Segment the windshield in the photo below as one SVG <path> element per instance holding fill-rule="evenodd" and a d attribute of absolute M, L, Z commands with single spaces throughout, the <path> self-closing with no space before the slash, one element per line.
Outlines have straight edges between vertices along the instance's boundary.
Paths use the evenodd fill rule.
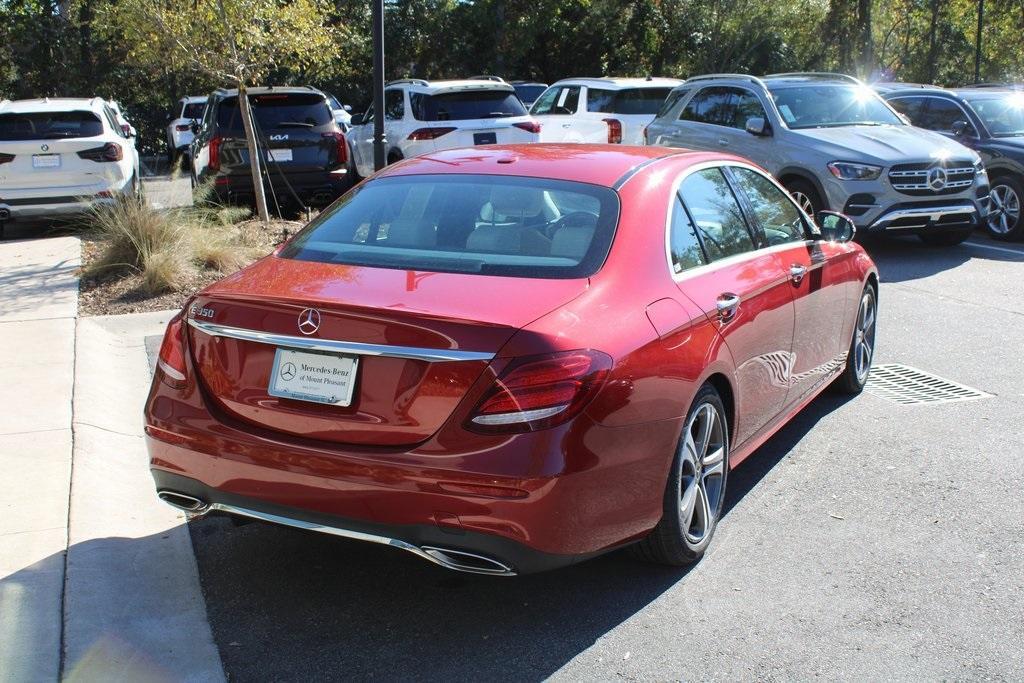
<path fill-rule="evenodd" d="M 500 118 L 526 115 L 526 109 L 513 91 L 499 90 L 484 90 L 482 91 L 464 91 L 431 95 L 412 93 L 410 97 L 414 117 L 421 121 L 439 121 Z"/>
<path fill-rule="evenodd" d="M 249 99 L 256 122 L 260 129 L 299 128 L 318 129 L 333 126 L 333 115 L 323 95 L 296 93 L 250 95 Z M 229 130 L 242 130 L 242 124 L 237 96 L 224 98 L 218 109 L 217 118 L 219 127 Z"/>
<path fill-rule="evenodd" d="M 189 103 L 185 104 L 181 118 L 199 120 L 203 118 L 204 109 L 206 105 L 205 102 L 196 102 L 194 103 Z"/>
<path fill-rule="evenodd" d="M 527 102 L 531 103 L 535 101 L 546 88 L 548 86 L 542 85 L 515 85 L 514 87 L 517 94 L 523 102 Z"/>
<path fill-rule="evenodd" d="M 574 182 L 522 177 L 459 175 L 422 175 L 374 179 L 357 188 L 311 223 L 280 254 L 285 258 L 343 264 L 437 272 L 454 272 L 534 278 L 578 278 L 590 276 L 600 268 L 609 250 L 618 217 L 618 196 L 609 188 Z"/>
<path fill-rule="evenodd" d="M 591 112 L 612 113 L 624 115 L 655 115 L 673 88 L 632 88 L 615 91 L 592 88 L 588 88 L 587 101 L 587 110 Z"/>
<path fill-rule="evenodd" d="M 87 111 L 58 111 L 56 112 L 32 112 L 0 114 L 0 141 L 12 141 L 75 138 L 100 136 L 103 132 L 102 123 L 96 115 Z"/>
<path fill-rule="evenodd" d="M 875 92 L 865 86 L 838 84 L 821 84 L 771 89 L 771 93 L 781 116 L 790 129 L 797 129 L 859 125 L 905 125 L 903 121 L 885 104 Z"/>
<path fill-rule="evenodd" d="M 994 137 L 1007 137 L 1024 136 L 1024 92 L 1013 92 L 1001 97 L 965 97 Z"/>

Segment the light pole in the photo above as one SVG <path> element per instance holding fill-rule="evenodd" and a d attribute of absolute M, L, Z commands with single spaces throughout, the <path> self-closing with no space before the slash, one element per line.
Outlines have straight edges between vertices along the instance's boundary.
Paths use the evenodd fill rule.
<path fill-rule="evenodd" d="M 372 0 L 372 16 L 373 64 L 373 143 L 374 165 L 375 170 L 380 170 L 385 166 L 386 162 L 385 154 L 386 144 L 384 129 L 384 37 L 383 30 L 384 8 L 384 0 Z"/>
<path fill-rule="evenodd" d="M 980 83 L 980 72 L 982 45 L 982 34 L 984 11 L 984 0 L 978 0 L 977 26 L 975 52 L 974 75 L 974 84 Z"/>

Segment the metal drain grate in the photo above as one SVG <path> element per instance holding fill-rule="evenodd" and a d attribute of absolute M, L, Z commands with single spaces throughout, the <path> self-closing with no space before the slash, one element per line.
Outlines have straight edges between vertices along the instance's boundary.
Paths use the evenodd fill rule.
<path fill-rule="evenodd" d="M 906 365 L 898 364 L 883 364 L 872 367 L 866 388 L 869 393 L 894 402 L 906 405 L 947 403 L 988 398 L 992 395 L 942 378 Z"/>

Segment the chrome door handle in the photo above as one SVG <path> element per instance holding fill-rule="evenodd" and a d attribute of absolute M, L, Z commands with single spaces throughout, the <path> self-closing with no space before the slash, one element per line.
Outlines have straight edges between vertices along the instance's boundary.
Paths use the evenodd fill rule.
<path fill-rule="evenodd" d="M 718 140 L 718 144 L 724 146 L 728 146 L 729 144 L 729 140 L 725 138 L 719 138 Z"/>
<path fill-rule="evenodd" d="M 570 123 L 566 123 L 561 125 L 564 128 L 570 128 L 572 124 Z"/>
<path fill-rule="evenodd" d="M 734 318 L 738 310 L 740 302 L 740 297 L 734 294 L 728 293 L 724 293 L 718 297 L 716 304 L 716 308 L 720 319 L 723 323 L 728 322 Z"/>
<path fill-rule="evenodd" d="M 789 270 L 791 279 L 793 283 L 798 285 L 801 283 L 807 272 L 807 268 L 805 266 L 798 264 L 792 264 Z"/>

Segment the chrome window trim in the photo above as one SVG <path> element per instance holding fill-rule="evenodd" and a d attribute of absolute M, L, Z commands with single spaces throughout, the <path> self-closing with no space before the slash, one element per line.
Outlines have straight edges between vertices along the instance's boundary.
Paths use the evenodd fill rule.
<path fill-rule="evenodd" d="M 732 266 L 750 258 L 786 250 L 801 245 L 807 246 L 814 244 L 816 240 L 808 239 L 764 247 L 728 257 L 676 273 L 673 264 L 671 250 L 671 234 L 673 210 L 673 202 L 677 200 L 681 184 L 693 173 L 712 168 L 735 167 L 748 169 L 764 177 L 777 187 L 793 205 L 805 220 L 810 231 L 816 229 L 816 225 L 799 206 L 790 198 L 789 194 L 780 183 L 764 171 L 751 164 L 740 161 L 728 160 L 716 160 L 695 164 L 684 171 L 673 182 L 669 196 L 664 233 L 664 242 L 666 262 L 671 277 L 677 284 L 689 278 L 709 273 L 722 268 Z"/>
<path fill-rule="evenodd" d="M 211 336 L 231 338 L 282 347 L 365 356 L 375 356 L 410 359 L 431 362 L 476 361 L 490 361 L 495 353 L 457 350 L 371 344 L 285 335 L 233 327 L 204 322 L 189 318 L 187 323 L 197 330 Z"/>

